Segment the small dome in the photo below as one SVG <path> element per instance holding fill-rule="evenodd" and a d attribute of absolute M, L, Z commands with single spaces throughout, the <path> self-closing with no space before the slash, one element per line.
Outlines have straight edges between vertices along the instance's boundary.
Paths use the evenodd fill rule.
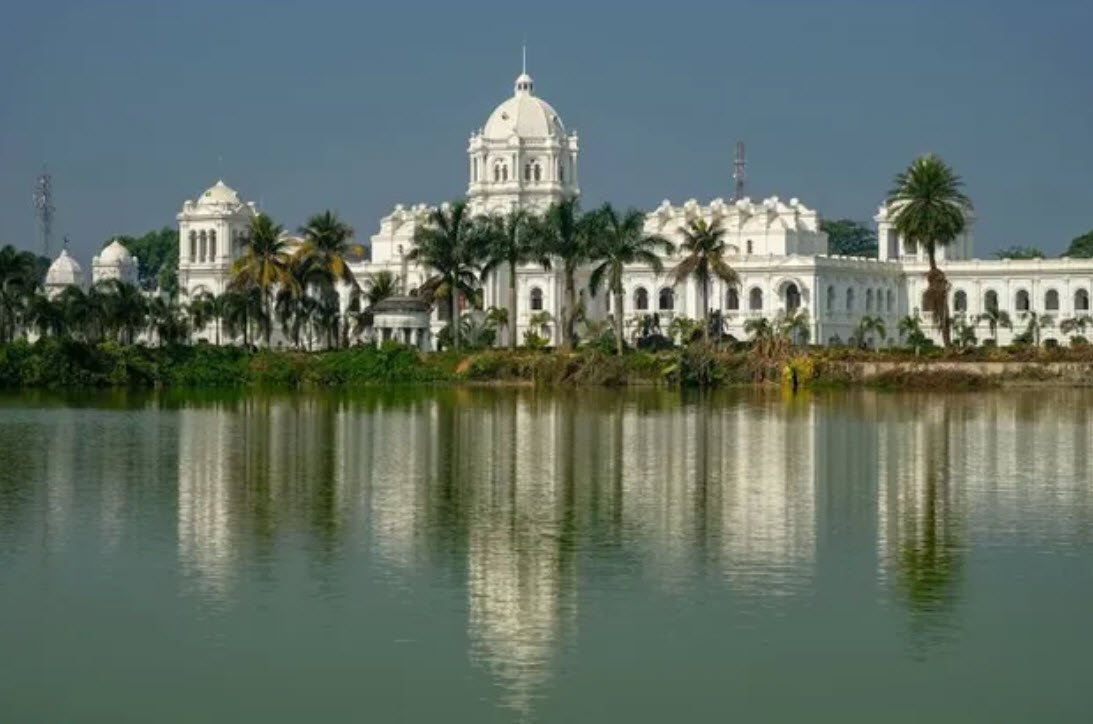
<path fill-rule="evenodd" d="M 81 285 L 83 273 L 80 266 L 68 252 L 67 248 L 63 248 L 61 253 L 51 264 L 46 274 L 45 285 L 51 286 Z"/>
<path fill-rule="evenodd" d="M 125 264 L 131 262 L 133 257 L 130 251 L 116 239 L 112 243 L 105 248 L 99 255 L 97 260 L 101 264 Z"/>
<path fill-rule="evenodd" d="M 516 79 L 514 96 L 501 103 L 490 115 L 483 130 L 483 137 L 490 140 L 507 140 L 514 135 L 521 138 L 541 138 L 566 136 L 564 125 L 556 112 L 548 103 L 533 95 L 534 82 L 525 72 Z"/>
<path fill-rule="evenodd" d="M 204 191 L 198 201 L 198 205 L 237 205 L 241 203 L 240 199 L 236 191 L 225 184 L 222 180 L 218 180 L 216 184 Z"/>

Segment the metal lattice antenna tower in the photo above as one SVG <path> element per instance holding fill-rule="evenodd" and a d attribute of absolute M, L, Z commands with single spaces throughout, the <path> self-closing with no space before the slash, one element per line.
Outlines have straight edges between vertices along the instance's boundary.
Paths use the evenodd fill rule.
<path fill-rule="evenodd" d="M 737 141 L 735 147 L 733 179 L 734 181 L 734 200 L 738 200 L 743 198 L 744 194 L 746 175 L 746 165 L 745 146 L 743 141 Z"/>
<path fill-rule="evenodd" d="M 53 203 L 52 178 L 47 168 L 43 166 L 43 172 L 37 179 L 34 187 L 33 200 L 39 235 L 41 253 L 48 258 L 53 259 L 52 238 L 55 208 Z"/>

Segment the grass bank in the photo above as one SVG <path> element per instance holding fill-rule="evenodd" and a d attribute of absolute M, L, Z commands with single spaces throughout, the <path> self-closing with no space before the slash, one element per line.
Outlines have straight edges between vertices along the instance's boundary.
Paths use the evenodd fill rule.
<path fill-rule="evenodd" d="M 568 355 L 544 350 L 499 350 L 421 354 L 403 346 L 365 347 L 309 353 L 284 350 L 249 350 L 204 345 L 157 348 L 108 342 L 95 345 L 76 341 L 50 338 L 32 344 L 23 341 L 0 345 L 0 389 L 88 389 L 112 387 L 214 389 L 258 387 L 287 389 L 352 387 L 401 384 L 530 384 L 548 386 L 604 386 L 645 385 L 706 387 L 753 384 L 793 384 L 816 387 L 865 385 L 886 388 L 966 389 L 1007 385 L 1093 385 L 1093 349 L 1019 349 L 931 350 L 918 354 L 907 350 L 865 351 L 831 348 L 795 348 L 765 349 L 743 345 L 718 350 L 697 345 L 683 349 L 655 352 L 632 351 L 620 357 L 592 348 Z"/>

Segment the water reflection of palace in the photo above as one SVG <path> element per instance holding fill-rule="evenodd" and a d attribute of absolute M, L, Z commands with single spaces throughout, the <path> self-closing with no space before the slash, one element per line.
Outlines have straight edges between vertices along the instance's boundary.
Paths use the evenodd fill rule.
<path fill-rule="evenodd" d="M 570 395 L 522 391 L 448 390 L 420 395 L 377 395 L 358 400 L 317 397 L 263 398 L 188 407 L 179 411 L 178 524 L 180 559 L 210 591 L 226 594 L 251 546 L 285 535 L 307 535 L 326 556 L 363 547 L 390 573 L 415 574 L 439 568 L 466 580 L 469 656 L 492 674 L 509 706 L 525 710 L 548 683 L 553 660 L 577 631 L 579 587 L 589 596 L 601 585 L 598 556 L 621 556 L 669 593 L 702 578 L 723 580 L 730 593 L 760 599 L 808 594 L 825 553 L 836 568 L 856 567 L 862 578 L 892 588 L 913 612 L 944 611 L 958 600 L 966 550 L 972 540 L 1017 534 L 1035 539 L 1078 534 L 1093 518 L 1093 464 L 1086 450 L 1093 424 L 1083 405 L 1053 394 L 945 397 L 857 394 L 789 400 L 765 394 L 691 399 L 660 391 Z"/>

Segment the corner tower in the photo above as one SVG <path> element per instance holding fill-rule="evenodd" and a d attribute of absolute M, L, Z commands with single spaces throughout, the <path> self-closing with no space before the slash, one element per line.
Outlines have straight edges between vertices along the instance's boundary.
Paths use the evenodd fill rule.
<path fill-rule="evenodd" d="M 468 196 L 472 213 L 504 213 L 518 208 L 534 212 L 543 212 L 553 203 L 565 197 L 579 195 L 577 166 L 578 138 L 576 133 L 568 133 L 560 117 L 553 107 L 535 95 L 533 78 L 524 71 L 515 81 L 513 96 L 500 104 L 490 115 L 484 127 L 471 135 L 468 148 L 470 177 Z"/>

